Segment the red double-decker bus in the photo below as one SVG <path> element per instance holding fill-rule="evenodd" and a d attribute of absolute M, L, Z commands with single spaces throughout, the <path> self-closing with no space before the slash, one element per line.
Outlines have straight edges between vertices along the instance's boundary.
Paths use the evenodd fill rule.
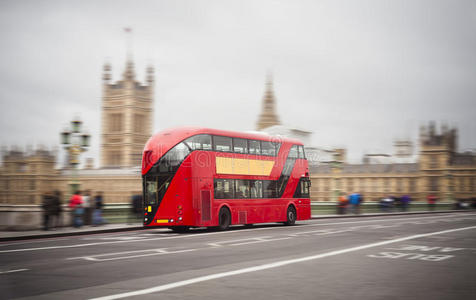
<path fill-rule="evenodd" d="M 152 136 L 145 145 L 142 163 L 144 213 L 144 227 L 168 227 L 175 231 L 185 231 L 192 227 L 216 227 L 222 230 L 228 229 L 230 225 L 240 224 L 249 225 L 257 223 L 282 222 L 292 226 L 296 220 L 305 220 L 311 217 L 309 190 L 310 185 L 308 163 L 305 157 L 303 144 L 297 140 L 260 134 L 242 133 L 202 128 L 178 128 L 163 131 Z"/>

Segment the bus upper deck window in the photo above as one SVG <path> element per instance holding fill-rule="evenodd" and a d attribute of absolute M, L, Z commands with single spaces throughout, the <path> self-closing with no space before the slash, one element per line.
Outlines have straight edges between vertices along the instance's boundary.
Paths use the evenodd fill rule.
<path fill-rule="evenodd" d="M 254 140 L 249 140 L 249 153 L 252 154 L 259 155 L 261 154 L 260 141 Z"/>
<path fill-rule="evenodd" d="M 261 147 L 262 155 L 264 155 L 275 156 L 276 154 L 275 144 L 274 143 L 265 141 L 261 141 Z"/>
<path fill-rule="evenodd" d="M 305 158 L 304 153 L 304 151 L 303 146 L 299 145 L 301 146 L 298 146 L 298 158 L 303 159 Z"/>
<path fill-rule="evenodd" d="M 189 138 L 184 142 L 193 150 L 211 150 L 212 148 L 211 136 L 209 135 L 197 135 Z"/>
<path fill-rule="evenodd" d="M 213 137 L 214 143 L 214 149 L 215 151 L 226 152 L 231 152 L 232 146 L 232 138 L 230 137 L 219 136 L 215 136 Z"/>
<path fill-rule="evenodd" d="M 293 145 L 290 150 L 288 157 L 289 158 L 298 158 L 298 149 L 297 145 Z"/>
<path fill-rule="evenodd" d="M 248 153 L 247 144 L 247 140 L 238 138 L 233 138 L 233 152 L 237 153 L 241 153 L 245 154 Z"/>

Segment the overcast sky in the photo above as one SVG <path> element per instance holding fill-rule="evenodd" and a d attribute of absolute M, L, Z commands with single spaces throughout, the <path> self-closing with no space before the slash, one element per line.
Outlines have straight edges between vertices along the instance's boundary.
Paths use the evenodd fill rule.
<path fill-rule="evenodd" d="M 125 66 L 126 52 L 124 26 L 133 28 L 133 54 L 138 80 L 144 81 L 146 65 L 151 64 L 156 68 L 154 131 L 174 126 L 194 125 L 243 131 L 254 129 L 260 112 L 267 71 L 273 72 L 278 114 L 283 124 L 312 131 L 314 147 L 346 147 L 352 160 L 360 159 L 363 153 L 371 151 L 391 152 L 394 138 L 409 138 L 417 142 L 419 126 L 433 120 L 458 127 L 460 150 L 476 148 L 476 1 L 397 0 L 355 1 L 45 1 L 2 1 L 0 5 L 0 132 L 2 145 L 45 144 L 49 146 L 59 145 L 59 132 L 78 113 L 92 134 L 92 148 L 87 156 L 99 157 L 102 68 L 105 62 L 111 62 L 115 80 L 119 80 Z"/>

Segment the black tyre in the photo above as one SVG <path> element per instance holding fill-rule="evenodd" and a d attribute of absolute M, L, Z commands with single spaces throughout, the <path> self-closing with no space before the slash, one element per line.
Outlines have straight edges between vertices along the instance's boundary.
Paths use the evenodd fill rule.
<path fill-rule="evenodd" d="M 222 231 L 228 229 L 231 223 L 231 215 L 229 209 L 228 209 L 224 207 L 220 209 L 219 216 L 219 224 L 218 229 Z"/>
<path fill-rule="evenodd" d="M 284 224 L 288 226 L 293 225 L 295 224 L 296 218 L 297 217 L 296 210 L 294 207 L 295 206 L 289 206 L 287 210 L 287 220 Z"/>
<path fill-rule="evenodd" d="M 183 233 L 188 232 L 190 228 L 188 227 L 190 226 L 173 226 L 175 227 L 170 227 L 171 230 L 177 233 Z"/>

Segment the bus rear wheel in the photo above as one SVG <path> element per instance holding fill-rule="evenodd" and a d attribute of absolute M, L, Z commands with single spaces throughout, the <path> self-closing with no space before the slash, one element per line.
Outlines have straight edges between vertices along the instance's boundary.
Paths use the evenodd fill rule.
<path fill-rule="evenodd" d="M 220 209 L 219 216 L 219 224 L 218 229 L 222 231 L 228 229 L 231 223 L 231 216 L 230 211 L 226 208 L 224 207 Z"/>
<path fill-rule="evenodd" d="M 288 226 L 293 225 L 295 224 L 296 218 L 296 208 L 295 210 L 294 206 L 289 206 L 287 210 L 287 220 L 284 224 Z"/>

